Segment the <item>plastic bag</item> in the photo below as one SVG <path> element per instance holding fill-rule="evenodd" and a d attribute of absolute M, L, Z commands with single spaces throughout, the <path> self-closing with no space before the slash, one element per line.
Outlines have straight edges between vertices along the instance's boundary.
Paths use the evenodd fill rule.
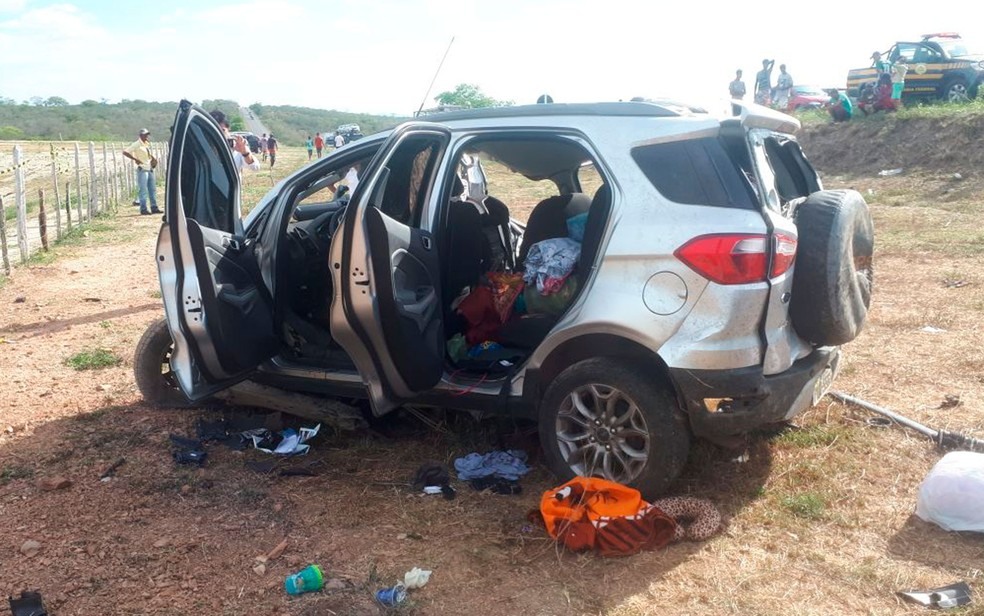
<path fill-rule="evenodd" d="M 920 487 L 916 510 L 916 515 L 926 521 L 932 522 L 947 530 L 984 532 L 984 454 L 963 451 L 947 453 L 929 472 Z"/>

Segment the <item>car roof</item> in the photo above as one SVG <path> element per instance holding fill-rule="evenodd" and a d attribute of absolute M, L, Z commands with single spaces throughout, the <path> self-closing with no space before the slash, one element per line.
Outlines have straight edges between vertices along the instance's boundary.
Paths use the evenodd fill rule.
<path fill-rule="evenodd" d="M 619 102 L 582 103 L 561 103 L 539 104 L 473 109 L 430 114 L 426 114 L 426 121 L 441 122 L 467 120 L 569 116 L 649 117 L 676 117 L 706 112 L 701 108 L 671 101 L 639 101 Z"/>

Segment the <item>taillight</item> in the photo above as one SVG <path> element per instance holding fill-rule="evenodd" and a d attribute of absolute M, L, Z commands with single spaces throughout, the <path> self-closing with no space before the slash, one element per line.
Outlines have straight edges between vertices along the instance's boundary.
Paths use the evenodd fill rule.
<path fill-rule="evenodd" d="M 781 233 L 774 234 L 774 254 L 770 278 L 775 278 L 787 272 L 792 266 L 795 259 L 797 248 L 797 238 Z"/>
<path fill-rule="evenodd" d="M 769 236 L 762 234 L 721 234 L 700 236 L 691 240 L 675 251 L 675 256 L 701 275 L 714 282 L 727 285 L 751 283 L 765 281 L 769 257 Z M 774 256 L 770 277 L 779 276 L 790 268 L 795 258 L 797 239 L 783 233 L 776 233 L 773 240 Z"/>

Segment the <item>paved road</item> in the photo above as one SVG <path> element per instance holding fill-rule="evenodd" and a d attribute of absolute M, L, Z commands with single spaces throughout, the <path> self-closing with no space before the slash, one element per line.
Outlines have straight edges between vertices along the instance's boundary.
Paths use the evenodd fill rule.
<path fill-rule="evenodd" d="M 259 137 L 263 134 L 269 134 L 270 131 L 265 127 L 259 119 L 255 117 L 251 110 L 246 107 L 240 106 L 240 112 L 249 131 Z"/>

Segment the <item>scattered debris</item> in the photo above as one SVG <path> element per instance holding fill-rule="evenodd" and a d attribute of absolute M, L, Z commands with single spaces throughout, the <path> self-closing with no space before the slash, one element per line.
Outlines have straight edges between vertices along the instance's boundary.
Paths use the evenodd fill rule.
<path fill-rule="evenodd" d="M 406 572 L 404 576 L 403 585 L 409 590 L 422 588 L 428 582 L 432 572 L 431 570 L 424 570 L 414 566 L 410 571 Z"/>
<path fill-rule="evenodd" d="M 418 533 L 412 532 L 408 533 L 400 533 L 397 535 L 397 539 L 402 540 L 408 539 L 419 540 L 423 540 L 423 536 Z"/>
<path fill-rule="evenodd" d="M 750 453 L 746 450 L 741 454 L 731 460 L 733 463 L 740 464 L 747 463 L 750 459 Z"/>
<path fill-rule="evenodd" d="M 959 395 L 951 394 L 945 394 L 944 399 L 937 408 L 940 409 L 945 409 L 954 408 L 960 405 L 962 402 Z"/>
<path fill-rule="evenodd" d="M 100 480 L 103 481 L 107 480 L 114 475 L 116 470 L 125 463 L 126 459 L 123 457 L 121 457 L 116 460 L 100 474 Z"/>
<path fill-rule="evenodd" d="M 161 548 L 165 547 L 170 543 L 169 539 L 165 538 L 161 538 L 154 542 L 153 547 L 157 548 Z"/>
<path fill-rule="evenodd" d="M 905 599 L 923 606 L 947 609 L 966 605 L 972 602 L 971 590 L 967 582 L 959 582 L 938 588 L 922 591 L 910 591 L 898 592 L 899 595 Z"/>
<path fill-rule="evenodd" d="M 24 296 L 17 296 L 12 302 L 16 304 L 21 303 L 25 303 L 26 301 L 26 297 Z"/>
<path fill-rule="evenodd" d="M 947 288 L 961 288 L 970 285 L 971 283 L 963 279 L 957 279 L 945 278 L 943 281 L 943 285 Z"/>
<path fill-rule="evenodd" d="M 268 552 L 265 556 L 267 561 L 271 561 L 275 560 L 281 556 L 285 551 L 288 545 L 288 539 L 284 538 L 280 543 Z"/>
<path fill-rule="evenodd" d="M 511 450 L 507 451 L 495 451 L 482 455 L 475 452 L 455 460 L 454 465 L 460 480 L 465 481 L 487 477 L 496 477 L 516 481 L 522 476 L 528 473 L 530 469 L 526 464 L 527 454 L 521 450 Z"/>
<path fill-rule="evenodd" d="M 482 491 L 488 490 L 496 494 L 507 495 L 516 495 L 522 493 L 522 487 L 518 481 L 511 480 L 498 477 L 484 477 L 471 480 L 469 483 L 474 490 Z"/>
<path fill-rule="evenodd" d="M 946 330 L 932 326 L 927 325 L 917 330 L 924 333 L 936 334 L 941 333 L 946 333 Z"/>
<path fill-rule="evenodd" d="M 27 540 L 20 546 L 20 551 L 24 556 L 31 557 L 37 555 L 41 548 L 41 544 L 35 540 Z"/>
<path fill-rule="evenodd" d="M 956 172 L 951 175 L 952 179 L 957 180 L 962 180 L 963 178 L 962 174 L 958 172 Z"/>
<path fill-rule="evenodd" d="M 92 303 L 102 302 L 102 299 L 97 297 L 83 297 L 82 300 L 86 302 L 94 302 Z"/>
<path fill-rule="evenodd" d="M 22 591 L 20 598 L 8 597 L 10 609 L 12 616 L 47 616 L 48 612 L 44 606 L 40 592 Z"/>
<path fill-rule="evenodd" d="M 888 177 L 900 175 L 903 173 L 904 169 L 902 168 L 896 168 L 892 169 L 882 170 L 878 173 L 878 176 L 883 177 Z"/>
<path fill-rule="evenodd" d="M 40 480 L 38 484 L 39 488 L 43 491 L 54 491 L 64 489 L 66 489 L 72 485 L 72 481 L 62 476 L 57 476 L 53 477 L 47 477 Z"/>
<path fill-rule="evenodd" d="M 385 588 L 377 591 L 375 596 L 378 602 L 385 607 L 395 607 L 406 600 L 407 594 L 405 586 L 401 583 L 399 583 L 389 588 Z"/>
<path fill-rule="evenodd" d="M 946 450 L 961 449 L 984 452 L 984 441 L 958 433 L 941 430 L 935 430 L 889 410 L 838 391 L 832 391 L 827 394 L 845 403 L 856 405 L 883 416 L 903 426 L 907 427 L 927 436 L 935 442 L 938 448 Z"/>
<path fill-rule="evenodd" d="M 169 437 L 175 448 L 172 452 L 173 457 L 178 464 L 203 466 L 208 453 L 203 449 L 203 445 L 200 440 L 192 439 L 172 434 Z"/>
<path fill-rule="evenodd" d="M 285 456 L 300 455 L 306 454 L 311 448 L 305 443 L 319 433 L 321 423 L 313 428 L 300 428 L 299 432 L 291 428 L 286 429 L 280 432 L 280 442 L 275 442 L 271 432 L 265 428 L 248 431 L 248 436 L 255 448 L 266 453 Z M 247 436 L 245 431 L 243 436 Z"/>
<path fill-rule="evenodd" d="M 922 520 L 933 523 L 948 531 L 961 531 L 984 532 L 984 454 L 965 451 L 957 451 L 946 454 L 930 471 L 920 486 L 915 513 Z"/>
<path fill-rule="evenodd" d="M 317 565 L 310 565 L 297 573 L 287 576 L 285 580 L 285 589 L 288 594 L 294 595 L 321 590 L 324 584 L 324 577 L 321 568 Z"/>
<path fill-rule="evenodd" d="M 263 562 L 256 562 L 252 569 L 254 573 L 260 576 L 265 575 L 266 571 L 266 564 Z"/>

